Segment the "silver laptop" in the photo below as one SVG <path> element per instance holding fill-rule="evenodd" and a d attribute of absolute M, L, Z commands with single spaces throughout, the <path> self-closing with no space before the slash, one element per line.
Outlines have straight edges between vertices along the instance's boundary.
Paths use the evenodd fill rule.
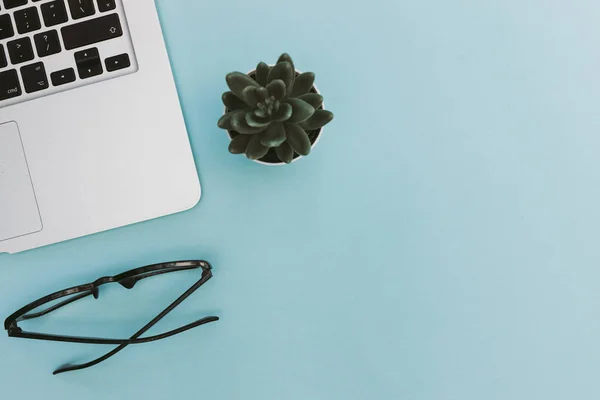
<path fill-rule="evenodd" d="M 186 210 L 196 205 L 200 198 L 200 186 L 155 6 L 154 0 L 0 0 L 0 252 L 14 253 Z"/>

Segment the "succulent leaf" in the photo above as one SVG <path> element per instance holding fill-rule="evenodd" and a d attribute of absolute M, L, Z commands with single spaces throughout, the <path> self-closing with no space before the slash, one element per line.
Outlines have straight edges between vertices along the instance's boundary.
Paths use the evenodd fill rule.
<path fill-rule="evenodd" d="M 315 79 L 315 74 L 311 72 L 307 72 L 297 76 L 295 82 L 294 87 L 289 97 L 297 97 L 304 94 L 308 93 L 314 85 Z"/>
<path fill-rule="evenodd" d="M 266 146 L 270 148 L 277 147 L 281 145 L 286 139 L 286 133 L 283 122 L 276 122 L 272 123 L 262 135 L 261 143 Z"/>
<path fill-rule="evenodd" d="M 269 93 L 267 89 L 263 87 L 261 87 L 257 89 L 257 95 L 259 102 L 264 103 L 269 96 Z"/>
<path fill-rule="evenodd" d="M 312 106 L 313 106 L 313 108 L 317 109 L 322 106 L 323 102 L 323 96 L 317 93 L 308 93 L 297 97 L 300 99 L 306 102 Z"/>
<path fill-rule="evenodd" d="M 244 98 L 243 97 L 243 93 L 244 89 L 249 86 L 260 87 L 258 83 L 247 75 L 240 72 L 233 72 L 226 75 L 226 80 L 229 87 L 233 94 L 240 99 Z"/>
<path fill-rule="evenodd" d="M 238 110 L 243 109 L 247 106 L 246 105 L 243 101 L 238 98 L 230 91 L 223 93 L 222 98 L 223 104 L 230 110 Z"/>
<path fill-rule="evenodd" d="M 230 143 L 229 148 L 230 153 L 235 154 L 244 154 L 246 151 L 247 146 L 252 136 L 248 135 L 242 135 L 240 134 L 233 138 Z"/>
<path fill-rule="evenodd" d="M 285 123 L 285 127 L 287 139 L 287 143 L 299 154 L 303 156 L 309 155 L 311 150 L 311 143 L 307 133 L 300 126 L 296 124 L 290 123 Z"/>
<path fill-rule="evenodd" d="M 242 134 L 256 134 L 264 131 L 264 127 L 251 127 L 246 121 L 246 111 L 238 111 L 234 113 L 231 119 L 231 125 L 234 130 Z"/>
<path fill-rule="evenodd" d="M 286 87 L 284 82 L 280 79 L 276 79 L 269 83 L 266 88 L 268 91 L 269 96 L 273 96 L 276 100 L 281 100 L 285 97 L 286 93 Z"/>
<path fill-rule="evenodd" d="M 289 62 L 285 61 L 276 65 L 272 68 L 268 78 L 268 82 L 270 83 L 277 79 L 281 79 L 284 83 L 287 89 L 288 90 L 293 87 L 295 75 L 295 72 L 292 66 Z"/>
<path fill-rule="evenodd" d="M 271 122 L 270 118 L 266 117 L 264 118 L 258 117 L 252 112 L 247 112 L 245 116 L 246 122 L 250 127 L 261 128 L 266 128 Z"/>
<path fill-rule="evenodd" d="M 256 108 L 258 109 L 254 110 L 254 113 L 257 117 L 264 118 L 268 116 L 268 113 L 266 109 L 262 108 Z"/>
<path fill-rule="evenodd" d="M 286 92 L 288 96 L 290 96 L 292 92 L 295 85 L 296 74 L 296 70 L 295 65 L 291 57 L 288 53 L 283 53 L 278 60 L 277 64 L 285 62 L 289 62 L 292 68 L 292 79 L 291 83 L 287 84 L 286 85 Z"/>
<path fill-rule="evenodd" d="M 283 53 L 279 58 L 277 62 L 277 64 L 285 62 L 289 62 L 293 69 L 295 70 L 295 66 L 293 61 L 291 57 L 288 53 Z"/>
<path fill-rule="evenodd" d="M 260 135 L 255 135 L 251 137 L 251 138 L 246 149 L 246 155 L 249 159 L 253 160 L 257 160 L 265 156 L 269 150 L 269 147 L 265 146 L 261 143 L 261 139 Z"/>
<path fill-rule="evenodd" d="M 244 90 L 242 94 L 242 100 L 249 106 L 253 108 L 256 107 L 257 103 L 259 102 L 257 93 L 258 89 L 258 88 L 253 86 L 249 86 L 244 89 Z"/>
<path fill-rule="evenodd" d="M 273 113 L 272 118 L 273 121 L 277 121 L 281 122 L 289 120 L 292 115 L 293 111 L 293 109 L 291 105 L 286 103 L 283 103 L 275 113 Z"/>
<path fill-rule="evenodd" d="M 306 130 L 315 130 L 319 129 L 323 127 L 333 120 L 334 116 L 332 112 L 325 110 L 316 110 L 312 117 L 305 121 L 300 124 L 301 127 Z"/>
<path fill-rule="evenodd" d="M 224 114 L 219 120 L 218 123 L 218 127 L 222 129 L 233 129 L 232 123 L 232 119 L 235 113 L 240 112 L 244 113 L 242 112 L 244 111 L 235 111 Z"/>
<path fill-rule="evenodd" d="M 294 151 L 291 147 L 287 142 L 285 142 L 275 149 L 278 157 L 281 161 L 287 164 L 291 163 L 293 161 Z"/>
<path fill-rule="evenodd" d="M 264 87 L 267 86 L 268 82 L 268 78 L 271 68 L 266 63 L 262 62 L 258 64 L 256 71 L 256 80 L 259 84 L 260 85 Z"/>
<path fill-rule="evenodd" d="M 299 123 L 304 121 L 310 118 L 314 114 L 315 110 L 311 105 L 304 101 L 296 98 L 291 98 L 287 100 L 287 104 L 291 105 L 293 110 L 292 116 L 286 121 L 292 123 Z"/>

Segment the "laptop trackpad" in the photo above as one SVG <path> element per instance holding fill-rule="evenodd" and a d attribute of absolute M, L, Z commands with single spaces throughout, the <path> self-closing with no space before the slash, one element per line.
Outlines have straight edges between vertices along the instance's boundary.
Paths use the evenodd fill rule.
<path fill-rule="evenodd" d="M 17 124 L 13 122 L 0 124 L 0 241 L 37 232 L 42 229 L 42 224 L 20 136 Z"/>

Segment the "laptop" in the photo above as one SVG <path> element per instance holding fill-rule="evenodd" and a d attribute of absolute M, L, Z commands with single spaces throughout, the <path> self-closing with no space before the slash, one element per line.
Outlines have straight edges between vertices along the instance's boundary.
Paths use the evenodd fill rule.
<path fill-rule="evenodd" d="M 196 205 L 200 198 L 200 185 L 161 30 L 154 0 L 0 0 L 0 252 L 15 253 L 187 210 Z"/>

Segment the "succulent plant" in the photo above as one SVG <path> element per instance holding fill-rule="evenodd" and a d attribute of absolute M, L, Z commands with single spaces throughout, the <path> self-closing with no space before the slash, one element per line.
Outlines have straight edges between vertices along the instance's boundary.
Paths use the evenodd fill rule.
<path fill-rule="evenodd" d="M 218 120 L 218 126 L 229 131 L 232 139 L 228 150 L 233 154 L 244 154 L 251 160 L 267 159 L 271 162 L 291 163 L 296 155 L 307 156 L 311 151 L 312 145 L 321 132 L 321 128 L 333 120 L 333 113 L 323 109 L 323 97 L 314 89 L 315 73 L 309 72 L 300 74 L 296 72 L 293 61 L 288 54 L 283 54 L 272 68 L 264 62 L 259 63 L 255 71 L 249 75 L 239 72 L 229 73 L 225 79 L 230 90 L 221 96 L 227 112 Z"/>

